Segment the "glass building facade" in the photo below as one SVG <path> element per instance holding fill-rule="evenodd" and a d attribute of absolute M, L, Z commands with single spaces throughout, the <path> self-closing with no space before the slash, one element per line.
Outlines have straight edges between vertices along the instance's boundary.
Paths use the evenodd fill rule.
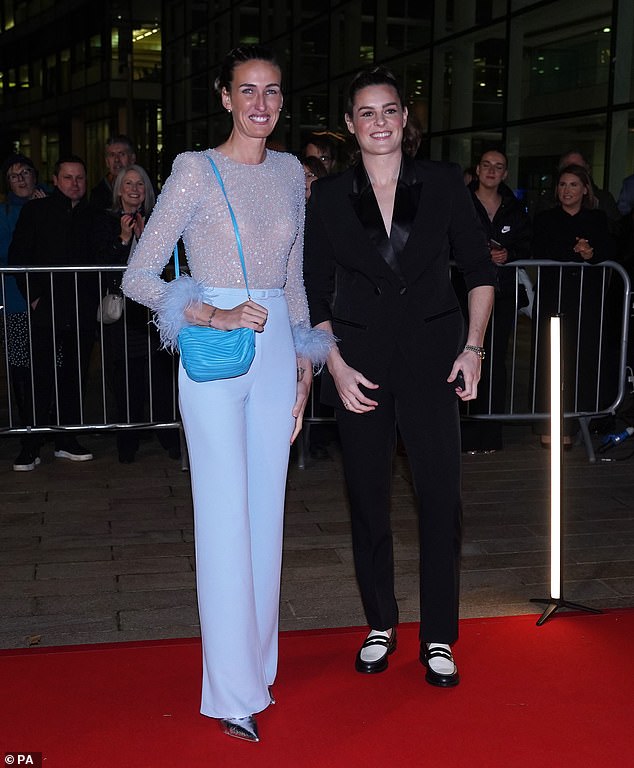
<path fill-rule="evenodd" d="M 159 182 L 168 172 L 176 152 L 218 144 L 228 134 L 229 122 L 213 92 L 213 82 L 224 53 L 240 42 L 265 42 L 274 49 L 285 71 L 285 109 L 274 140 L 289 151 L 298 151 L 306 132 L 326 129 L 345 134 L 343 118 L 346 84 L 360 66 L 375 63 L 386 64 L 401 80 L 411 116 L 422 130 L 421 155 L 471 166 L 484 146 L 500 142 L 506 147 L 510 164 L 509 181 L 531 204 L 551 184 L 558 157 L 574 147 L 590 161 L 595 182 L 617 194 L 623 177 L 634 171 L 634 4 L 633 0 L 315 0 L 105 0 L 99 4 L 82 0 L 0 0 L 0 153 L 17 147 L 31 156 L 47 175 L 59 154 L 74 151 L 87 159 L 93 182 L 103 173 L 103 145 L 108 134 L 129 133 L 139 145 L 139 159 Z"/>
<path fill-rule="evenodd" d="M 104 144 L 109 135 L 127 133 L 137 142 L 139 159 L 154 177 L 158 171 L 161 160 L 161 45 L 160 4 L 146 0 L 121 0 L 94 2 L 83 0 L 0 0 L 0 162 L 11 151 L 19 150 L 32 158 L 44 179 L 49 179 L 55 162 L 62 155 L 75 153 L 87 160 L 90 186 L 104 174 Z"/>
<path fill-rule="evenodd" d="M 630 0 L 440 0 L 199 0 L 167 0 L 163 3 L 164 97 L 164 132 L 167 158 L 185 149 L 201 148 L 221 142 L 230 126 L 212 90 L 213 81 L 224 53 L 239 42 L 265 42 L 273 48 L 284 69 L 285 111 L 275 141 L 290 151 L 298 151 L 306 132 L 325 129 L 345 133 L 343 117 L 347 81 L 361 65 L 378 63 L 387 65 L 401 80 L 410 111 L 424 132 L 420 153 L 433 159 L 453 160 L 465 167 L 474 163 L 483 147 L 501 142 L 509 153 L 509 180 L 530 206 L 543 191 L 550 188 L 559 155 L 576 148 L 589 160 L 596 183 L 618 194 L 622 178 L 634 171 L 634 2 Z"/>

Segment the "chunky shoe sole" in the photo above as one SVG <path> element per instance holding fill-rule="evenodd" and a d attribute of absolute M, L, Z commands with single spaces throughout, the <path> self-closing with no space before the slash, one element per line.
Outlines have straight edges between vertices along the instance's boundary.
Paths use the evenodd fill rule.
<path fill-rule="evenodd" d="M 93 460 L 93 453 L 78 454 L 72 453 L 68 451 L 62 450 L 55 450 L 53 455 L 57 458 L 62 458 L 77 462 L 88 461 Z"/>
<path fill-rule="evenodd" d="M 388 658 L 396 649 L 397 645 L 396 628 L 393 628 L 392 633 L 389 639 L 381 636 L 367 637 L 357 655 L 355 662 L 355 670 L 360 673 L 367 674 L 373 674 L 382 672 L 386 670 L 388 666 Z M 361 654 L 364 648 L 372 647 L 375 646 L 384 646 L 385 652 L 377 661 L 367 662 L 361 658 Z"/>
<path fill-rule="evenodd" d="M 20 472 L 30 471 L 34 470 L 36 466 L 37 466 L 41 463 L 41 459 L 39 457 L 35 457 L 32 463 L 24 464 L 13 464 L 13 470 Z"/>
<path fill-rule="evenodd" d="M 425 647 L 420 649 L 419 659 L 422 665 L 426 667 L 425 681 L 437 687 L 448 688 L 457 686 L 460 681 L 459 674 L 451 653 L 448 653 L 442 649 L 436 648 L 430 651 Z M 450 657 L 454 665 L 455 672 L 450 675 L 441 674 L 434 671 L 429 664 L 429 659 L 435 656 L 447 659 Z"/>

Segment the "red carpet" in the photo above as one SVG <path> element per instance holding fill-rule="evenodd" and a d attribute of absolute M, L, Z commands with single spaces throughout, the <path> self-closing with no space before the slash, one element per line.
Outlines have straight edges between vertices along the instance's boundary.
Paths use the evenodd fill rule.
<path fill-rule="evenodd" d="M 354 672 L 353 660 L 364 631 L 356 629 L 285 633 L 281 638 L 279 675 L 274 690 L 278 703 L 259 716 L 261 744 L 249 744 L 222 736 L 215 722 L 198 715 L 200 648 L 199 640 L 131 643 L 0 652 L 0 753 L 26 751 L 43 752 L 45 768 L 161 768 L 168 766 L 223 768 L 335 768 L 425 766 L 432 768 L 623 768 L 634 765 L 632 706 L 634 609 L 596 615 L 560 613 L 538 629 L 535 616 L 462 620 L 460 640 L 455 649 L 463 682 L 454 690 L 438 690 L 425 683 L 417 655 L 416 625 L 403 625 L 399 631 L 399 646 L 386 673 L 365 677 Z"/>

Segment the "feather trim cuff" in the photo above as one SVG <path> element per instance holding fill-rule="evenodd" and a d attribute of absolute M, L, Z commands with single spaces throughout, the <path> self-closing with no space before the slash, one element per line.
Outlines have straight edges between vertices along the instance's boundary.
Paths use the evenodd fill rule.
<path fill-rule="evenodd" d="M 337 341 L 337 338 L 330 332 L 320 329 L 312 328 L 306 324 L 299 324 L 292 327 L 295 348 L 297 356 L 309 358 L 314 366 L 320 367 L 324 365 L 330 351 Z"/>
<path fill-rule="evenodd" d="M 169 282 L 158 303 L 156 310 L 155 324 L 159 331 L 162 347 L 175 351 L 177 347 L 177 339 L 179 331 L 188 324 L 183 313 L 194 304 L 204 302 L 205 287 L 189 276 L 184 275 L 179 278 Z"/>

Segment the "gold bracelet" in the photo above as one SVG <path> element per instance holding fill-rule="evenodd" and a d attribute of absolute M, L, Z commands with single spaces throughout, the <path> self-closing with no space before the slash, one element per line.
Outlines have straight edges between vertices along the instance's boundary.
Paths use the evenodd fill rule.
<path fill-rule="evenodd" d="M 212 321 L 217 311 L 217 307 L 214 306 L 208 318 L 208 319 L 207 323 L 209 328 L 213 328 L 212 323 Z"/>

